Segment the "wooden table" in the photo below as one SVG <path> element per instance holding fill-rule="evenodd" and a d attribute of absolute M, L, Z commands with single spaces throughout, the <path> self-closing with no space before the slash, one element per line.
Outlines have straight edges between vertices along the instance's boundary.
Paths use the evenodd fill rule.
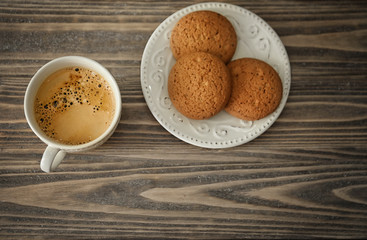
<path fill-rule="evenodd" d="M 303 238 L 367 238 L 367 5 L 365 1 L 227 1 L 253 11 L 271 25 L 281 38 L 289 55 L 292 72 L 291 90 L 285 109 L 272 127 L 255 140 L 237 147 L 218 150 L 205 149 L 190 145 L 174 137 L 156 121 L 146 104 L 140 84 L 140 67 L 143 50 L 151 34 L 165 18 L 196 1 L 149 2 L 123 1 L 27 1 L 8 0 L 0 2 L 0 228 L 1 239 L 128 239 L 132 238 L 169 239 Z M 56 172 L 48 174 L 41 172 L 39 164 L 45 146 L 30 129 L 25 119 L 23 105 L 25 90 L 31 78 L 40 67 L 52 59 L 67 55 L 82 55 L 100 62 L 114 75 L 120 87 L 123 103 L 123 114 L 116 131 L 107 143 L 92 151 L 68 155 Z"/>

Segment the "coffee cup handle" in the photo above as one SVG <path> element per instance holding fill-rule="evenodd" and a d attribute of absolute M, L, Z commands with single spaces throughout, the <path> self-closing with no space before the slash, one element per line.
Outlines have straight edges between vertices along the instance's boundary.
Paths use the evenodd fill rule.
<path fill-rule="evenodd" d="M 67 153 L 63 150 L 49 146 L 48 145 L 43 155 L 40 163 L 40 167 L 43 171 L 48 173 L 55 170 L 57 167 L 61 162 L 65 156 L 66 154 Z"/>

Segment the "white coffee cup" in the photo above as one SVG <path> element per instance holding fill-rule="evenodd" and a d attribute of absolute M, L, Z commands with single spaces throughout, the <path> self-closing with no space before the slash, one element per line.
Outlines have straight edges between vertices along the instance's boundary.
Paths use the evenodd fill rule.
<path fill-rule="evenodd" d="M 73 152 L 84 151 L 95 148 L 104 143 L 114 132 L 120 120 L 121 114 L 121 96 L 119 88 L 114 78 L 108 70 L 100 64 L 93 60 L 79 56 L 65 56 L 52 60 L 39 69 L 30 81 L 25 94 L 24 105 L 25 116 L 29 125 L 33 131 L 43 142 L 47 144 L 47 147 L 42 157 L 40 164 L 41 169 L 45 172 L 50 172 L 55 170 L 68 152 Z M 105 132 L 95 139 L 84 144 L 74 145 L 68 145 L 57 142 L 46 135 L 41 129 L 36 121 L 34 109 L 35 98 L 38 90 L 45 79 L 58 70 L 69 67 L 74 67 L 76 66 L 86 68 L 94 71 L 101 75 L 110 85 L 114 95 L 116 109 L 111 123 Z"/>

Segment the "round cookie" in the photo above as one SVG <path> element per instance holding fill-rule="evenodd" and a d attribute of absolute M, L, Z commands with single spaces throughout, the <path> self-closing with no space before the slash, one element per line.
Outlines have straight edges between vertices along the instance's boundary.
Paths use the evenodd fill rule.
<path fill-rule="evenodd" d="M 227 19 L 227 18 L 218 13 L 210 11 L 197 11 L 188 14 L 181 18 L 176 24 L 171 34 L 170 43 L 171 49 L 175 58 L 177 59 L 186 54 L 193 52 L 208 52 L 217 56 L 222 59 L 225 63 L 229 62 L 235 52 L 237 45 L 237 35 L 231 23 Z"/>
<path fill-rule="evenodd" d="M 206 119 L 211 117 L 223 110 L 229 99 L 231 91 L 231 80 L 229 70 L 222 60 L 212 54 L 201 52 L 195 52 L 179 58 L 171 70 L 168 79 L 168 91 L 170 99 L 175 108 L 186 117 L 193 119 Z"/>
<path fill-rule="evenodd" d="M 268 64 L 260 60 L 249 58 L 243 58 L 232 61 L 228 65 L 232 79 L 232 91 L 230 99 L 225 109 L 225 111 L 232 115 L 241 119 L 251 121 L 263 118 L 273 112 L 278 106 L 281 100 L 283 91 L 281 79 L 276 71 Z"/>

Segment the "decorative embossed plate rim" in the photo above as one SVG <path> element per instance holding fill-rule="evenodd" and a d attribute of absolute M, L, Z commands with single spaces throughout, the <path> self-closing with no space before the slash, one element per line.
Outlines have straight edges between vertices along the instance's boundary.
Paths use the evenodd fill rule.
<path fill-rule="evenodd" d="M 173 14 L 160 24 L 150 37 L 144 51 L 141 66 L 141 82 L 143 94 L 149 108 L 153 115 L 164 128 L 179 139 L 196 146 L 208 148 L 224 148 L 237 146 L 250 141 L 261 135 L 276 121 L 283 109 L 289 95 L 291 76 L 290 63 L 284 46 L 277 34 L 266 22 L 255 14 L 241 7 L 225 3 L 200 3 L 182 9 Z M 255 121 L 243 121 L 228 114 L 224 111 L 207 120 L 195 120 L 189 119 L 179 113 L 173 106 L 168 96 L 167 81 L 170 70 L 175 62 L 169 46 L 170 34 L 175 24 L 180 18 L 189 13 L 197 10 L 208 10 L 217 12 L 228 18 L 235 28 L 238 38 L 237 49 L 232 59 L 250 57 L 262 60 L 273 66 L 280 76 L 283 86 L 283 96 L 280 105 L 273 113 L 262 119 Z"/>

